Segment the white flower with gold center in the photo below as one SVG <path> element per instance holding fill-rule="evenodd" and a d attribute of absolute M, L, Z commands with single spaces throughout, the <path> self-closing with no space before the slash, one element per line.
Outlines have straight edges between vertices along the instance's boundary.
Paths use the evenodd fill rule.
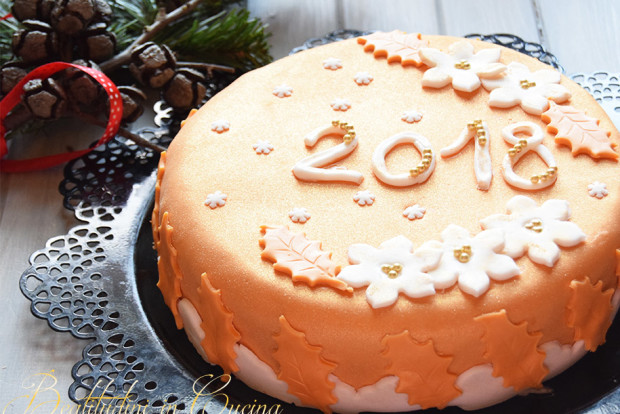
<path fill-rule="evenodd" d="M 609 192 L 606 186 L 606 184 L 596 181 L 591 184 L 588 185 L 588 192 L 590 196 L 600 199 L 608 195 Z"/>
<path fill-rule="evenodd" d="M 437 241 L 431 241 L 424 244 L 414 251 L 412 242 L 402 235 L 383 242 L 378 248 L 365 244 L 355 244 L 350 246 L 348 250 L 349 261 L 351 265 L 344 267 L 337 277 L 355 288 L 367 286 L 366 295 L 368 303 L 374 308 L 390 306 L 396 302 L 400 292 L 412 298 L 418 298 L 435 294 L 433 279 L 427 272 L 437 266 L 442 254 L 441 243 Z"/>
<path fill-rule="evenodd" d="M 297 223 L 305 223 L 311 216 L 310 214 L 306 208 L 293 208 L 288 214 L 290 219 L 294 222 Z"/>
<path fill-rule="evenodd" d="M 362 206 L 369 205 L 369 206 L 373 204 L 375 199 L 375 195 L 373 194 L 368 190 L 360 190 L 362 191 L 358 191 L 354 196 L 353 199 L 358 205 Z"/>
<path fill-rule="evenodd" d="M 351 104 L 349 100 L 341 98 L 336 98 L 330 104 L 332 108 L 336 111 L 347 111 L 351 106 Z"/>
<path fill-rule="evenodd" d="M 417 204 L 415 204 L 415 205 L 407 207 L 403 212 L 403 216 L 407 217 L 410 220 L 421 219 L 424 215 L 426 211 L 427 210 L 423 207 L 422 207 Z"/>
<path fill-rule="evenodd" d="M 467 92 L 472 92 L 480 87 L 480 78 L 491 78 L 496 77 L 506 70 L 506 66 L 499 62 L 501 50 L 497 48 L 483 49 L 474 54 L 474 46 L 469 42 L 465 40 L 450 44 L 448 54 L 433 48 L 421 48 L 419 54 L 425 64 L 431 67 L 423 74 L 422 85 L 426 87 L 441 88 L 451 83 L 455 90 Z"/>
<path fill-rule="evenodd" d="M 558 246 L 565 247 L 573 247 L 583 242 L 586 236 L 576 224 L 568 221 L 570 217 L 570 209 L 567 201 L 554 199 L 548 200 L 539 207 L 534 200 L 526 196 L 518 195 L 509 200 L 507 204 L 508 214 L 496 214 L 481 220 L 482 229 L 504 229 L 505 239 L 504 253 L 513 258 L 518 258 L 527 253 L 529 258 L 536 263 L 551 267 L 556 263 L 560 256 L 560 250 Z"/>
<path fill-rule="evenodd" d="M 276 86 L 273 90 L 273 95 L 274 95 L 280 98 L 290 97 L 291 96 L 293 91 L 292 87 L 289 86 L 285 84 L 281 84 L 283 85 Z"/>
<path fill-rule="evenodd" d="M 226 194 L 218 190 L 214 193 L 208 194 L 204 204 L 212 209 L 216 209 L 215 208 L 224 206 L 226 204 L 227 196 Z"/>
<path fill-rule="evenodd" d="M 272 144 L 269 141 L 265 140 L 260 140 L 252 146 L 257 154 L 269 154 L 274 148 Z"/>
<path fill-rule="evenodd" d="M 342 67 L 342 63 L 341 59 L 331 57 L 329 58 L 328 58 L 323 61 L 323 65 L 324 69 L 334 70 L 341 69 Z"/>
<path fill-rule="evenodd" d="M 366 72 L 357 72 L 354 77 L 354 81 L 359 85 L 366 85 L 370 84 L 373 80 L 374 79 L 372 75 L 370 73 Z"/>
<path fill-rule="evenodd" d="M 489 289 L 490 279 L 499 280 L 506 280 L 518 275 L 520 271 L 512 258 L 501 253 L 504 247 L 505 241 L 503 230 L 498 228 L 483 231 L 472 237 L 467 229 L 455 225 L 449 225 L 441 234 L 444 252 L 439 265 L 436 269 L 429 272 L 433 278 L 435 289 L 442 289 L 448 288 L 458 281 L 459 289 L 477 298 Z"/>
<path fill-rule="evenodd" d="M 216 120 L 218 121 L 214 121 L 211 125 L 211 130 L 220 133 L 222 133 L 229 130 L 230 127 L 230 123 L 226 120 Z"/>
<path fill-rule="evenodd" d="M 572 96 L 567 88 L 560 84 L 561 76 L 559 72 L 555 70 L 545 69 L 531 72 L 527 66 L 517 62 L 511 62 L 503 76 L 493 79 L 483 79 L 483 87 L 490 91 L 489 100 L 489 105 L 493 107 L 506 108 L 520 105 L 523 110 L 530 114 L 539 115 L 549 108 L 549 100 L 559 103 L 567 101 Z"/>

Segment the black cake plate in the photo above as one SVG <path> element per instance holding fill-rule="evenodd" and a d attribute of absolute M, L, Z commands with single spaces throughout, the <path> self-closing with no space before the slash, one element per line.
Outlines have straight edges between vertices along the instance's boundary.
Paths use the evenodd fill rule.
<path fill-rule="evenodd" d="M 95 398 L 103 396 L 108 404 L 125 405 L 124 412 L 157 413 L 209 413 L 242 412 L 300 413 L 316 411 L 290 405 L 250 389 L 234 377 L 228 382 L 219 381 L 222 370 L 203 362 L 183 332 L 176 329 L 173 319 L 156 285 L 158 278 L 156 260 L 149 220 L 151 215 L 158 155 L 118 137 L 111 142 L 68 164 L 60 187 L 65 207 L 74 210 L 76 218 L 83 222 L 64 235 L 49 239 L 44 248 L 32 254 L 29 267 L 20 278 L 20 289 L 31 302 L 31 310 L 35 316 L 47 320 L 51 328 L 88 341 L 81 360 L 76 363 L 72 371 L 74 382 L 68 391 L 69 397 L 79 405 L 88 406 Z M 544 392 L 513 398 L 501 404 L 471 413 L 481 414 L 568 413 L 597 414 L 620 414 L 620 324 L 617 320 L 608 331 L 606 343 L 559 376 L 544 383 Z M 620 128 L 620 74 L 599 72 L 592 74 L 577 74 L 572 77 L 596 97 Z M 514 35 L 469 35 L 504 45 L 561 68 L 555 57 L 536 44 L 526 42 Z M 137 131 L 141 136 L 163 145 L 169 144 L 178 124 L 161 102 L 155 105 L 157 127 Z M 340 31 L 318 39 L 312 39 L 294 52 L 328 42 L 362 34 L 356 31 Z M 440 411 L 445 414 L 466 413 L 455 406 Z M 440 410 L 426 410 L 434 414 Z"/>

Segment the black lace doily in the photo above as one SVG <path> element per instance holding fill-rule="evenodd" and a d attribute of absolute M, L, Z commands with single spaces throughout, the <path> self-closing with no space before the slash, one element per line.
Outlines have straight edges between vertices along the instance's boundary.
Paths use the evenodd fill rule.
<path fill-rule="evenodd" d="M 67 234 L 49 239 L 44 248 L 32 254 L 29 267 L 20 278 L 20 289 L 31 302 L 31 310 L 35 316 L 47 320 L 51 328 L 89 341 L 72 371 L 74 381 L 69 390 L 69 398 L 81 405 L 87 395 L 129 396 L 133 404 L 148 406 L 143 412 L 156 412 L 197 413 L 217 413 L 236 405 L 255 402 L 269 406 L 282 403 L 284 412 L 313 412 L 283 403 L 253 390 L 234 378 L 225 390 L 226 398 L 196 398 L 195 392 L 204 386 L 213 391 L 222 386 L 217 382 L 195 382 L 197 378 L 207 375 L 220 376 L 221 370 L 204 362 L 182 332 L 178 331 L 157 287 L 157 267 L 149 221 L 158 155 L 118 138 L 69 164 L 65 167 L 65 178 L 60 185 L 65 207 L 74 210 L 76 218 L 82 222 Z M 557 413 L 578 412 L 592 414 L 620 413 L 620 324 L 616 321 L 608 333 L 607 342 L 595 353 L 589 354 L 563 374 L 545 383 L 551 393 L 527 395 L 477 412 L 488 414 Z M 596 97 L 617 104 L 620 100 L 617 75 L 607 75 L 609 82 L 601 82 L 600 74 L 577 75 L 576 79 Z M 139 135 L 163 145 L 168 145 L 174 130 L 169 111 L 159 102 L 155 107 L 158 128 L 138 130 Z M 311 39 L 305 48 L 362 33 L 356 31 L 334 32 L 322 39 Z M 449 407 L 440 412 L 444 414 L 464 413 L 459 408 Z M 528 48 L 517 48 L 529 55 Z M 436 409 L 424 413 L 440 413 Z M 508 35 L 494 35 L 502 39 Z"/>

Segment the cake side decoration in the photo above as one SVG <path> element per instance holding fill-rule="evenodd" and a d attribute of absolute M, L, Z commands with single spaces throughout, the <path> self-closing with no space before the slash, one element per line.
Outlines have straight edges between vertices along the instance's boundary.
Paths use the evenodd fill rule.
<path fill-rule="evenodd" d="M 376 196 L 369 190 L 359 190 L 353 197 L 353 201 L 354 201 L 360 206 L 370 206 L 374 203 Z"/>
<path fill-rule="evenodd" d="M 509 318 L 506 311 L 502 309 L 501 311 L 481 315 L 475 318 L 476 322 L 484 327 L 484 333 L 481 339 L 486 346 L 484 357 L 493 365 L 493 376 L 503 378 L 504 387 L 513 387 L 516 392 L 529 388 L 540 388 L 548 370 L 544 365 L 545 353 L 539 349 L 539 344 L 543 334 L 539 332 L 530 333 L 528 329 L 528 323 L 524 321 L 520 323 L 513 323 Z"/>
<path fill-rule="evenodd" d="M 307 209 L 302 207 L 302 208 L 295 207 L 288 213 L 289 217 L 293 222 L 298 223 L 302 223 L 302 224 L 308 221 L 311 217 L 311 216 Z"/>
<path fill-rule="evenodd" d="M 201 284 L 197 291 L 202 301 L 203 306 L 199 308 L 202 311 L 200 315 L 202 321 L 200 326 L 204 334 L 201 345 L 207 356 L 210 363 L 218 365 L 222 367 L 226 373 L 232 373 L 238 371 L 239 369 L 235 361 L 237 355 L 234 348 L 237 343 L 241 339 L 241 335 L 233 325 L 233 315 L 226 307 L 222 301 L 221 296 L 221 290 L 214 288 L 207 273 L 201 274 Z"/>
<path fill-rule="evenodd" d="M 594 181 L 594 182 L 588 185 L 587 188 L 588 192 L 591 197 L 595 197 L 599 199 L 601 199 L 605 197 L 609 194 L 609 192 L 605 183 L 602 183 L 598 181 Z"/>
<path fill-rule="evenodd" d="M 499 62 L 501 52 L 499 48 L 484 49 L 474 53 L 474 47 L 470 42 L 463 40 L 449 45 L 448 54 L 433 48 L 421 48 L 420 53 L 421 60 L 431 68 L 425 71 L 422 80 L 422 87 L 442 88 L 450 83 L 456 91 L 473 92 L 481 86 L 480 78 L 495 78 L 506 70 L 506 66 Z"/>
<path fill-rule="evenodd" d="M 415 185 L 425 182 L 430 176 L 435 168 L 436 158 L 431 146 L 430 141 L 425 137 L 419 134 L 411 132 L 402 132 L 384 140 L 375 148 L 372 157 L 372 166 L 373 172 L 377 179 L 386 184 L 398 187 L 403 187 Z M 421 161 L 408 172 L 404 173 L 395 174 L 388 171 L 386 163 L 386 158 L 389 152 L 393 150 L 397 145 L 411 144 L 419 151 L 422 157 Z"/>
<path fill-rule="evenodd" d="M 353 127 L 344 122 L 333 121 L 331 126 L 325 127 L 320 127 L 307 135 L 304 139 L 305 146 L 309 148 L 314 147 L 319 140 L 330 135 L 341 135 L 344 142 L 320 152 L 315 153 L 297 162 L 293 168 L 293 174 L 298 180 L 314 182 L 333 181 L 339 181 L 350 182 L 356 184 L 360 184 L 364 178 L 360 172 L 339 167 L 323 168 L 322 167 L 330 166 L 342 159 L 350 155 L 356 148 L 359 142 Z"/>
<path fill-rule="evenodd" d="M 550 186 L 556 183 L 558 167 L 553 155 L 549 149 L 542 143 L 544 136 L 541 128 L 537 125 L 528 121 L 524 121 L 509 125 L 503 128 L 501 134 L 505 141 L 513 146 L 503 160 L 502 164 L 503 170 L 502 169 L 503 176 L 506 182 L 514 187 L 526 190 L 539 190 Z M 520 176 L 515 172 L 514 167 L 528 152 L 533 152 L 537 154 L 548 167 L 546 171 L 540 174 L 536 174 L 527 179 Z M 516 134 L 524 134 L 528 136 L 527 138 L 519 138 Z"/>
<path fill-rule="evenodd" d="M 169 214 L 166 210 L 163 214 L 158 231 L 160 241 L 156 245 L 158 253 L 158 257 L 157 266 L 159 274 L 159 280 L 157 285 L 163 295 L 165 302 L 173 313 L 177 329 L 183 328 L 182 320 L 179 313 L 177 304 L 182 295 L 181 286 L 182 274 L 178 262 L 178 253 L 172 242 L 173 228 L 169 222 Z"/>
<path fill-rule="evenodd" d="M 154 246 L 156 247 L 160 240 L 159 232 L 160 220 L 159 222 L 160 207 L 161 185 L 165 171 L 166 155 L 165 151 L 161 153 L 160 158 L 157 169 L 157 175 L 155 187 L 154 203 L 153 210 L 151 218 L 151 223 L 154 242 Z"/>
<path fill-rule="evenodd" d="M 501 281 L 510 279 L 520 274 L 520 270 L 511 257 L 501 253 L 504 246 L 504 232 L 500 229 L 485 230 L 471 237 L 469 231 L 459 226 L 451 224 L 441 234 L 443 245 L 443 254 L 437 268 L 429 272 L 433 279 L 435 288 L 442 289 L 451 287 L 458 280 L 459 289 L 477 298 L 488 290 L 491 279 Z"/>
<path fill-rule="evenodd" d="M 611 319 L 613 308 L 611 304 L 612 296 L 615 290 L 611 288 L 603 291 L 603 282 L 599 280 L 596 284 L 592 283 L 589 277 L 585 277 L 584 281 L 575 280 L 571 282 L 570 287 L 572 291 L 571 297 L 567 306 L 567 325 L 575 330 L 575 341 L 584 340 L 586 350 L 594 352 L 600 344 L 601 346 L 605 341 L 605 336 L 607 331 L 611 325 Z"/>
<path fill-rule="evenodd" d="M 492 79 L 483 79 L 483 87 L 490 91 L 489 102 L 490 107 L 508 108 L 518 105 L 527 113 L 537 115 L 548 109 L 550 100 L 558 103 L 562 103 L 570 99 L 571 93 L 561 83 L 561 75 L 557 70 L 544 69 L 533 72 L 524 64 L 517 62 L 510 62 L 503 76 Z"/>
<path fill-rule="evenodd" d="M 211 130 L 218 133 L 222 133 L 227 131 L 230 129 L 230 125 L 229 121 L 225 120 L 218 120 L 211 123 Z"/>
<path fill-rule="evenodd" d="M 227 198 L 227 194 L 224 193 L 219 190 L 218 190 L 213 193 L 208 194 L 204 204 L 212 209 L 218 208 L 219 207 L 223 207 L 226 203 Z"/>
<path fill-rule="evenodd" d="M 262 154 L 267 155 L 271 153 L 274 149 L 273 145 L 268 141 L 266 140 L 260 140 L 253 144 L 252 146 L 256 153 L 257 154 Z"/>
<path fill-rule="evenodd" d="M 272 92 L 276 97 L 281 98 L 289 97 L 292 95 L 293 89 L 293 88 L 285 84 L 282 84 L 275 87 Z"/>
<path fill-rule="evenodd" d="M 423 114 L 418 111 L 414 110 L 408 110 L 403 112 L 401 116 L 401 120 L 405 122 L 410 123 L 418 122 L 422 119 L 423 115 Z"/>
<path fill-rule="evenodd" d="M 368 286 L 366 290 L 366 297 L 369 304 L 374 308 L 388 307 L 396 302 L 400 292 L 412 298 L 418 298 L 435 294 L 433 279 L 427 272 L 437 266 L 442 255 L 441 244 L 436 241 L 427 242 L 413 252 L 413 242 L 401 235 L 383 242 L 378 248 L 365 244 L 352 244 L 348 249 L 349 266 L 345 266 L 338 275 L 338 279 L 347 282 L 350 286 L 357 288 Z"/>
<path fill-rule="evenodd" d="M 293 233 L 285 226 L 275 227 L 261 226 L 261 232 L 265 236 L 258 241 L 263 251 L 260 256 L 265 260 L 272 262 L 275 270 L 290 275 L 294 282 L 302 282 L 311 287 L 326 286 L 342 291 L 351 292 L 352 290 L 345 282 L 336 278 L 340 268 L 331 259 L 331 253 L 321 250 L 321 242 L 308 240 L 303 233 Z"/>
<path fill-rule="evenodd" d="M 288 393 L 298 397 L 302 403 L 319 408 L 322 412 L 331 413 L 330 405 L 335 403 L 339 400 L 333 395 L 334 383 L 327 379 L 337 365 L 322 357 L 322 347 L 308 343 L 304 333 L 293 328 L 283 315 L 279 317 L 280 331 L 273 336 L 278 347 L 273 355 L 279 365 L 278 379 L 285 381 L 288 385 Z"/>
<path fill-rule="evenodd" d="M 382 32 L 376 32 L 370 35 L 360 37 L 356 40 L 359 44 L 364 45 L 364 51 L 369 52 L 373 52 L 374 58 L 387 58 L 387 63 L 400 63 L 404 66 L 412 65 L 417 66 L 422 66 L 422 61 L 419 55 L 420 48 L 429 46 L 428 40 L 423 40 L 419 33 L 412 33 L 408 34 L 398 30 L 396 30 L 388 33 Z"/>
<path fill-rule="evenodd" d="M 474 170 L 477 183 L 477 188 L 484 191 L 490 188 L 493 175 L 490 151 L 490 135 L 487 123 L 481 120 L 474 120 L 469 123 L 461 132 L 455 141 L 448 146 L 440 150 L 440 154 L 442 158 L 446 158 L 454 156 L 463 150 L 471 140 L 474 140 Z"/>
<path fill-rule="evenodd" d="M 366 72 L 357 72 L 354 76 L 354 80 L 357 84 L 361 86 L 368 85 L 375 79 L 373 77 L 370 73 Z"/>
<path fill-rule="evenodd" d="M 382 343 L 385 347 L 381 355 L 389 361 L 387 372 L 398 377 L 398 384 L 396 388 L 396 392 L 408 394 L 409 405 L 419 404 L 422 409 L 434 407 L 443 408 L 452 400 L 460 395 L 461 391 L 455 384 L 457 375 L 449 371 L 452 360 L 452 356 L 444 356 L 437 353 L 432 340 L 421 342 L 416 341 L 411 335 L 409 331 L 405 330 L 401 334 L 387 335 L 382 339 Z"/>
<path fill-rule="evenodd" d="M 574 157 L 579 154 L 586 154 L 594 158 L 605 158 L 618 160 L 619 154 L 613 149 L 618 145 L 609 140 L 611 133 L 600 128 L 599 124 L 599 120 L 588 116 L 581 110 L 566 105 L 564 106 L 551 103 L 549 109 L 545 112 L 541 114 L 541 118 L 544 122 L 548 123 L 547 130 L 551 133 L 555 135 L 555 143 L 568 146 L 571 150 Z"/>
<path fill-rule="evenodd" d="M 506 238 L 504 253 L 515 259 L 527 254 L 533 262 L 551 267 L 556 263 L 560 256 L 560 247 L 571 247 L 581 244 L 586 237 L 582 230 L 574 223 L 568 221 L 570 217 L 570 211 L 568 202 L 561 200 L 546 200 L 540 208 L 535 201 L 526 196 L 518 195 L 509 200 L 506 207 L 509 214 L 495 214 L 480 221 L 483 229 L 492 229 L 499 228 L 505 231 Z"/>
<path fill-rule="evenodd" d="M 426 212 L 426 209 L 418 204 L 414 204 L 414 205 L 407 207 L 403 212 L 403 216 L 408 218 L 410 220 L 414 220 L 423 218 Z"/>

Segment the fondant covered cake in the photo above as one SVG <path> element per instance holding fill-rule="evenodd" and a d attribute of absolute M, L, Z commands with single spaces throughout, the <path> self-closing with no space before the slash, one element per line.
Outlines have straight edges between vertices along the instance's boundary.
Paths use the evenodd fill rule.
<path fill-rule="evenodd" d="M 620 135 L 589 93 L 550 67 L 515 51 L 473 40 L 395 32 L 374 34 L 312 49 L 244 75 L 189 118 L 160 161 L 152 223 L 158 255 L 159 286 L 179 328 L 183 328 L 202 356 L 256 389 L 283 400 L 329 412 L 400 411 L 452 406 L 475 410 L 542 386 L 544 382 L 602 344 L 620 301 L 620 173 L 617 148 Z"/>

